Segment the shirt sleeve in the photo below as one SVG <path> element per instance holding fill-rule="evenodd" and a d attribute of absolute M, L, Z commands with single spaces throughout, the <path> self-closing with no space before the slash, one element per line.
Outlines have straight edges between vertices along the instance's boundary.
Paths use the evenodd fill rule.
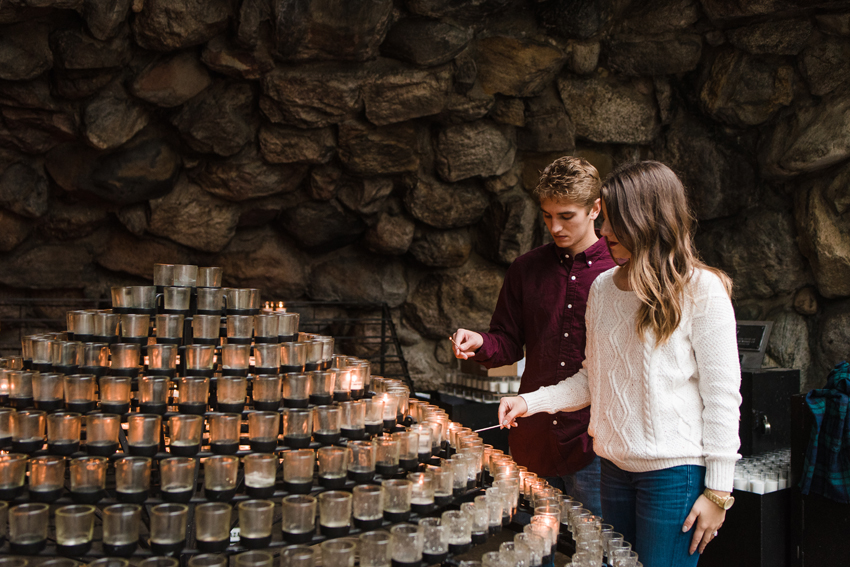
<path fill-rule="evenodd" d="M 515 263 L 508 268 L 490 324 L 489 332 L 482 334 L 483 344 L 472 358 L 489 368 L 509 365 L 523 358 L 524 352 L 525 336 L 523 326 L 523 298 L 520 268 Z"/>
<path fill-rule="evenodd" d="M 703 404 L 703 446 L 706 468 L 705 487 L 721 491 L 733 491 L 735 462 L 740 458 L 738 451 L 740 446 L 739 431 L 740 382 L 741 378 L 737 346 L 735 314 L 730 299 L 720 279 L 710 272 L 701 272 L 694 300 L 694 315 L 692 329 L 692 343 L 699 373 L 699 389 Z"/>

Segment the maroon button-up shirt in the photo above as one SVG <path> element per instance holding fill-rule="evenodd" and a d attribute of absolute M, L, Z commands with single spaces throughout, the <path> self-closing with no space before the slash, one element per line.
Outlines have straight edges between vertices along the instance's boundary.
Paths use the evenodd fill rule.
<path fill-rule="evenodd" d="M 586 343 L 585 311 L 591 285 L 599 274 L 616 266 L 610 256 L 605 239 L 601 238 L 593 245 L 573 258 L 553 243 L 539 247 L 517 258 L 507 271 L 488 333 L 483 334 L 484 343 L 473 358 L 487 367 L 497 367 L 511 364 L 522 358 L 525 344 L 526 367 L 521 380 L 520 393 L 532 392 L 543 386 L 552 385 L 572 376 L 582 367 Z M 511 429 L 509 439 L 512 456 L 517 463 L 542 476 L 560 476 L 581 470 L 593 460 L 592 440 L 587 432 L 590 411 L 588 407 L 575 412 L 542 413 L 518 419 L 518 427 Z"/>

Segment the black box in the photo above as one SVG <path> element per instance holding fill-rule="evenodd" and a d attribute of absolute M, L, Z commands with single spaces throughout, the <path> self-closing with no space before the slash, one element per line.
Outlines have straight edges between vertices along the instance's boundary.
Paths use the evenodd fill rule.
<path fill-rule="evenodd" d="M 741 390 L 742 400 L 739 432 L 741 442 L 740 453 L 744 456 L 759 454 L 789 447 L 791 442 L 790 398 L 799 393 L 800 383 L 800 371 L 793 369 L 763 369 L 742 371 Z"/>

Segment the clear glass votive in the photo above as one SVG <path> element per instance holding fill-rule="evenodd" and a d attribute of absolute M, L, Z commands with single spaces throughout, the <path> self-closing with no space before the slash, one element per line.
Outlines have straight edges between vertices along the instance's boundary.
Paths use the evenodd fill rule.
<path fill-rule="evenodd" d="M 380 475 L 388 478 L 393 476 L 398 472 L 399 466 L 399 459 L 398 440 L 389 435 L 373 436 L 372 443 L 375 455 L 375 464 L 376 472 Z"/>
<path fill-rule="evenodd" d="M 280 429 L 280 414 L 276 411 L 256 411 L 248 414 L 248 433 L 251 450 L 255 452 L 268 453 L 274 452 L 277 446 L 278 436 Z"/>
<path fill-rule="evenodd" d="M 417 526 L 412 524 L 398 524 L 390 528 L 392 561 L 394 566 L 399 567 L 417 566 L 421 563 L 424 543 L 421 529 Z"/>
<path fill-rule="evenodd" d="M 380 528 L 383 519 L 384 501 L 384 490 L 381 485 L 361 484 L 353 487 L 352 494 L 353 523 L 358 529 L 365 530 Z"/>
<path fill-rule="evenodd" d="M 268 344 L 266 343 L 258 343 L 254 345 L 254 367 L 257 373 L 266 374 L 278 373 L 280 370 L 280 349 L 277 343 Z"/>
<path fill-rule="evenodd" d="M 279 316 L 275 313 L 262 313 L 254 316 L 254 334 L 256 338 L 255 342 L 260 343 L 273 343 L 277 344 L 279 341 Z"/>
<path fill-rule="evenodd" d="M 489 530 L 489 511 L 485 502 L 480 505 L 470 502 L 465 502 L 461 504 L 461 511 L 467 515 L 471 523 L 471 533 L 472 543 L 476 545 L 486 541 Z"/>
<path fill-rule="evenodd" d="M 412 484 L 411 501 L 411 507 L 412 511 L 420 515 L 428 514 L 434 507 L 434 480 L 433 475 L 429 472 L 415 472 L 413 473 L 408 473 L 407 478 Z"/>
<path fill-rule="evenodd" d="M 155 414 L 162 415 L 167 411 L 168 396 L 170 388 L 170 381 L 168 377 L 164 376 L 156 376 L 151 375 L 140 377 L 138 381 L 138 391 L 139 409 L 141 413 Z"/>
<path fill-rule="evenodd" d="M 350 399 L 351 389 L 351 373 L 349 368 L 332 368 L 329 370 L 334 370 L 336 373 L 336 377 L 334 386 L 333 397 L 335 401 L 340 402 L 346 401 Z"/>
<path fill-rule="evenodd" d="M 351 459 L 348 468 L 348 477 L 358 483 L 370 482 L 374 476 L 375 470 L 375 451 L 370 441 L 349 441 L 348 446 L 351 450 Z"/>
<path fill-rule="evenodd" d="M 224 376 L 216 379 L 216 392 L 217 402 L 216 407 L 218 412 L 237 413 L 241 413 L 244 409 L 246 401 L 247 381 L 247 377 L 230 377 Z"/>
<path fill-rule="evenodd" d="M 318 335 L 317 338 L 301 341 L 306 347 L 306 357 L 305 370 L 311 371 L 320 370 L 322 367 L 324 348 L 323 343 L 317 339 Z"/>
<path fill-rule="evenodd" d="M 176 377 L 176 370 L 178 351 L 178 346 L 173 344 L 149 344 L 147 347 L 147 373 L 151 375 L 163 375 L 172 378 Z M 191 349 L 192 345 L 186 348 L 185 360 L 186 362 L 185 367 L 190 369 L 189 361 L 192 357 L 189 353 Z"/>
<path fill-rule="evenodd" d="M 322 559 L 322 567 L 354 567 L 356 546 L 354 542 L 347 539 L 330 539 L 321 543 Z"/>
<path fill-rule="evenodd" d="M 429 517 L 420 519 L 419 526 L 422 532 L 423 542 L 423 558 L 426 564 L 430 565 L 440 563 L 448 556 L 448 538 L 444 528 L 441 523 L 440 518 L 433 518 Z"/>
<path fill-rule="evenodd" d="M 55 519 L 57 550 L 63 554 L 77 556 L 86 554 L 91 546 L 94 528 L 94 519 L 96 508 L 91 505 L 68 505 L 56 509 Z"/>
<path fill-rule="evenodd" d="M 250 345 L 253 334 L 253 329 L 254 317 L 243 315 L 227 315 L 226 322 L 226 334 L 228 344 L 237 344 Z"/>
<path fill-rule="evenodd" d="M 237 413 L 211 413 L 208 417 L 210 445 L 212 452 L 216 454 L 226 454 L 231 455 L 237 453 L 239 446 L 241 422 L 241 414 Z"/>
<path fill-rule="evenodd" d="M 230 504 L 221 502 L 208 502 L 195 506 L 195 530 L 198 549 L 204 553 L 212 553 L 224 551 L 230 543 L 231 518 L 232 510 Z"/>
<path fill-rule="evenodd" d="M 65 406 L 66 410 L 84 414 L 93 411 L 97 405 L 96 390 L 96 377 L 92 374 L 75 374 L 73 375 L 66 375 L 64 380 Z"/>
<path fill-rule="evenodd" d="M 341 431 L 340 427 L 341 417 L 341 409 L 337 406 L 325 405 L 327 406 L 318 406 L 313 409 L 313 437 L 315 441 L 323 445 L 331 445 L 338 442 L 341 437 Z"/>
<path fill-rule="evenodd" d="M 123 502 L 134 503 L 144 502 L 148 497 L 150 489 L 151 459 L 147 457 L 130 456 L 115 460 L 115 473 L 116 491 L 118 499 Z"/>
<path fill-rule="evenodd" d="M 207 316 L 215 316 L 220 319 L 222 313 L 224 308 L 224 292 L 219 288 L 199 288 L 197 290 L 197 313 Z"/>
<path fill-rule="evenodd" d="M 380 434 L 383 429 L 383 418 L 384 400 L 376 395 L 375 397 L 364 399 L 365 413 L 364 423 L 367 434 L 372 435 Z"/>
<path fill-rule="evenodd" d="M 150 513 L 150 545 L 153 553 L 165 555 L 178 552 L 185 546 L 188 509 L 188 505 L 175 503 L 163 503 L 152 507 Z"/>
<path fill-rule="evenodd" d="M 38 553 L 44 548 L 46 543 L 49 523 L 49 505 L 45 503 L 24 503 L 11 508 L 9 512 L 9 541 L 12 554 L 33 555 Z"/>
<path fill-rule="evenodd" d="M 274 561 L 272 554 L 264 551 L 250 551 L 237 554 L 234 559 L 234 567 L 273 567 Z"/>
<path fill-rule="evenodd" d="M 228 567 L 229 564 L 227 555 L 217 554 L 198 554 L 190 557 L 188 563 L 188 567 Z"/>
<path fill-rule="evenodd" d="M 196 460 L 190 457 L 170 457 L 160 461 L 161 492 L 163 500 L 170 502 L 186 503 L 190 501 L 195 489 Z"/>
<path fill-rule="evenodd" d="M 244 478 L 247 494 L 253 498 L 268 498 L 273 495 L 275 488 L 276 477 L 278 466 L 280 462 L 277 456 L 274 454 L 252 453 L 242 458 L 244 470 Z"/>
<path fill-rule="evenodd" d="M 33 410 L 22 410 L 11 414 L 12 428 L 12 450 L 17 453 L 32 453 L 41 449 L 44 444 L 45 433 L 46 415 L 45 411 Z"/>
<path fill-rule="evenodd" d="M 427 469 L 434 477 L 435 497 L 435 503 L 439 506 L 444 506 L 450 503 L 453 493 L 453 471 L 451 466 L 428 466 Z"/>
<path fill-rule="evenodd" d="M 70 491 L 72 499 L 76 502 L 87 504 L 96 503 L 104 496 L 108 459 L 100 456 L 89 456 L 76 458 L 70 461 Z"/>
<path fill-rule="evenodd" d="M 203 461 L 204 469 L 204 479 L 205 497 L 211 501 L 230 501 L 236 493 L 239 462 L 239 458 L 232 455 L 216 455 L 207 458 Z"/>
<path fill-rule="evenodd" d="M 317 507 L 317 500 L 311 495 L 290 495 L 282 498 L 281 522 L 283 539 L 290 543 L 305 543 L 311 540 L 315 530 L 315 523 Z"/>
<path fill-rule="evenodd" d="M 384 490 L 384 518 L 391 522 L 407 521 L 410 517 L 411 509 L 412 483 L 405 479 L 392 479 L 382 481 L 382 486 Z"/>
<path fill-rule="evenodd" d="M 277 313 L 279 321 L 278 328 L 280 342 L 295 340 L 296 336 L 297 338 L 300 319 L 300 314 L 296 313 L 280 312 L 282 313 Z"/>
<path fill-rule="evenodd" d="M 86 424 L 86 438 L 85 447 L 87 454 L 95 456 L 109 456 L 115 453 L 119 446 L 119 432 L 121 424 L 121 416 L 116 414 L 94 413 L 90 413 L 85 416 Z"/>
<path fill-rule="evenodd" d="M 285 408 L 282 413 L 282 418 L 284 441 L 284 445 L 294 448 L 304 448 L 309 446 L 312 433 L 313 417 L 313 408 L 302 409 L 298 408 Z"/>
<path fill-rule="evenodd" d="M 15 408 L 0 407 L 0 449 L 5 449 L 11 447 L 13 435 L 13 419 L 16 412 Z M 0 374 L 4 371 L 0 370 Z"/>
<path fill-rule="evenodd" d="M 181 314 L 185 316 L 190 314 L 189 310 L 191 297 L 191 289 L 188 287 L 165 287 L 163 291 L 163 313 L 172 314 Z"/>
<path fill-rule="evenodd" d="M 128 376 L 102 376 L 99 381 L 100 389 L 100 408 L 102 412 L 107 413 L 123 414 L 128 412 L 130 407 L 131 389 L 132 379 Z"/>
<path fill-rule="evenodd" d="M 170 439 L 169 452 L 176 456 L 193 456 L 199 452 L 203 430 L 204 418 L 199 415 L 189 415 L 179 414 L 168 417 L 168 427 Z"/>
<path fill-rule="evenodd" d="M 366 408 L 364 400 L 352 400 L 343 402 L 339 406 L 341 411 L 340 428 L 343 437 L 353 440 L 357 440 L 365 438 L 366 434 L 365 429 L 365 410 Z"/>
<path fill-rule="evenodd" d="M 184 325 L 184 316 L 180 314 L 156 314 L 155 325 L 156 342 L 162 344 L 181 345 L 182 341 Z"/>
<path fill-rule="evenodd" d="M 150 315 L 146 314 L 121 314 L 120 321 L 120 334 L 122 342 L 139 342 L 145 344 L 150 333 Z"/>
<path fill-rule="evenodd" d="M 173 557 L 159 556 L 152 557 L 149 557 L 144 559 L 138 563 L 138 567 L 179 567 L 180 563 L 179 560 Z"/>
<path fill-rule="evenodd" d="M 312 389 L 312 378 L 311 374 L 305 374 L 298 372 L 290 372 L 283 375 L 282 388 L 282 395 L 285 407 L 292 408 L 306 408 L 311 401 Z"/>
<path fill-rule="evenodd" d="M 472 544 L 471 532 L 472 528 L 472 521 L 465 513 L 459 510 L 450 510 L 442 513 L 441 520 L 446 532 L 448 540 L 450 553 L 455 554 L 464 553 L 470 549 Z"/>
<path fill-rule="evenodd" d="M 346 447 L 327 446 L 321 448 L 317 451 L 318 463 L 318 478 L 321 485 L 328 489 L 340 489 L 345 485 L 348 465 L 351 455 L 350 449 Z"/>
<path fill-rule="evenodd" d="M 109 349 L 107 343 L 83 343 L 83 360 L 80 371 L 84 374 L 93 374 L 97 376 L 102 376 L 107 374 L 109 367 Z"/>
<path fill-rule="evenodd" d="M 114 504 L 103 509 L 103 544 L 104 552 L 110 556 L 125 557 L 130 557 L 137 548 L 141 521 L 141 506 L 137 504 Z"/>
<path fill-rule="evenodd" d="M 279 407 L 282 399 L 281 388 L 282 377 L 277 374 L 262 374 L 254 376 L 251 380 L 252 382 L 252 402 L 255 410 L 264 411 L 276 411 Z"/>
<path fill-rule="evenodd" d="M 316 463 L 316 457 L 315 452 L 311 449 L 297 449 L 283 452 L 283 471 L 284 487 L 286 491 L 295 494 L 304 494 L 309 493 L 312 485 L 314 468 Z"/>
<path fill-rule="evenodd" d="M 55 411 L 62 408 L 64 404 L 64 375 L 56 373 L 34 373 L 32 377 L 33 397 L 33 402 L 36 409 L 44 411 Z"/>
<path fill-rule="evenodd" d="M 304 343 L 294 342 L 282 342 L 279 346 L 279 354 L 281 371 L 285 373 L 303 373 L 305 370 L 307 349 Z"/>
<path fill-rule="evenodd" d="M 319 508 L 319 521 L 322 534 L 330 538 L 345 536 L 349 531 L 351 526 L 352 504 L 352 494 L 348 492 L 331 490 L 319 494 L 317 499 Z"/>
<path fill-rule="evenodd" d="M 523 533 L 519 533 L 514 536 L 514 543 L 517 544 L 523 545 L 529 550 L 530 556 L 530 566 L 535 567 L 542 565 L 543 557 L 547 555 L 547 549 L 546 542 L 540 537 L 534 534 Z"/>
<path fill-rule="evenodd" d="M 12 453 L 10 454 L 0 454 L 0 500 L 5 501 L 12 500 L 22 493 L 26 476 L 28 455 Z"/>
<path fill-rule="evenodd" d="M 194 344 L 186 346 L 185 351 L 185 367 L 187 375 L 205 376 L 210 377 L 213 373 L 215 365 L 215 346 L 209 345 Z"/>
<path fill-rule="evenodd" d="M 391 535 L 384 531 L 371 531 L 363 533 L 359 536 L 359 551 L 360 559 L 359 563 L 360 567 L 391 567 Z"/>
<path fill-rule="evenodd" d="M 150 457 L 156 455 L 159 449 L 161 430 L 161 416 L 154 414 L 133 414 L 127 417 L 128 429 L 127 437 L 130 454 L 136 456 L 146 456 Z"/>
<path fill-rule="evenodd" d="M 393 433 L 391 435 L 396 441 L 398 445 L 399 457 L 399 466 L 406 471 L 411 471 L 417 469 L 419 464 L 418 453 L 418 435 L 412 431 L 406 430 Z"/>
<path fill-rule="evenodd" d="M 40 502 L 53 502 L 62 495 L 65 477 L 65 458 L 60 456 L 40 456 L 29 459 L 30 472 L 28 489 L 30 500 Z"/>
<path fill-rule="evenodd" d="M 192 338 L 193 344 L 214 345 L 218 345 L 220 341 L 220 316 L 216 315 L 212 315 L 198 314 L 193 317 L 192 322 Z"/>
<path fill-rule="evenodd" d="M 141 349 L 139 344 L 135 343 L 117 343 L 110 345 L 111 367 L 113 373 L 117 370 L 122 370 L 121 374 L 125 374 L 124 370 L 133 370 L 138 368 L 141 358 Z"/>
<path fill-rule="evenodd" d="M 332 371 L 316 371 L 307 372 L 311 382 L 310 403 L 317 405 L 326 405 L 333 402 L 333 394 L 336 378 L 336 372 Z"/>
<path fill-rule="evenodd" d="M 388 392 L 386 392 L 377 396 L 383 403 L 383 411 L 382 415 L 383 421 L 383 427 L 387 430 L 391 429 L 396 425 L 397 413 L 399 405 L 399 397 Z"/>
<path fill-rule="evenodd" d="M 47 415 L 47 446 L 49 454 L 58 455 L 69 455 L 79 450 L 82 421 L 82 417 L 79 413 L 71 412 L 58 412 Z"/>
<path fill-rule="evenodd" d="M 416 434 L 418 438 L 417 450 L 419 462 L 425 462 L 429 461 L 431 457 L 432 433 L 430 426 L 423 424 L 415 424 L 410 427 L 410 431 Z"/>
<path fill-rule="evenodd" d="M 200 376 L 187 376 L 179 379 L 178 384 L 178 409 L 180 413 L 198 415 L 202 415 L 206 412 L 209 394 L 209 385 L 210 381 L 208 377 Z"/>
<path fill-rule="evenodd" d="M 222 376 L 247 376 L 249 372 L 251 347 L 250 344 L 242 344 L 230 343 L 223 346 L 221 351 L 222 371 Z"/>
<path fill-rule="evenodd" d="M 200 288 L 220 288 L 222 284 L 223 271 L 223 267 L 198 267 L 196 285 Z"/>
<path fill-rule="evenodd" d="M 113 313 L 103 310 L 94 313 L 94 337 L 95 341 L 100 342 L 114 343 L 118 340 L 120 321 L 120 314 Z"/>

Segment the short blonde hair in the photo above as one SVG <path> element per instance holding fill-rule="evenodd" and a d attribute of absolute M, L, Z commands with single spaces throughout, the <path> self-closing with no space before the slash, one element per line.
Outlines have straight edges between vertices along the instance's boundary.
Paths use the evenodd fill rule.
<path fill-rule="evenodd" d="M 597 169 L 585 159 L 572 156 L 565 156 L 555 160 L 542 171 L 538 184 L 533 193 L 540 203 L 548 199 L 565 200 L 588 207 L 592 206 L 596 200 L 600 198 L 601 181 Z"/>

